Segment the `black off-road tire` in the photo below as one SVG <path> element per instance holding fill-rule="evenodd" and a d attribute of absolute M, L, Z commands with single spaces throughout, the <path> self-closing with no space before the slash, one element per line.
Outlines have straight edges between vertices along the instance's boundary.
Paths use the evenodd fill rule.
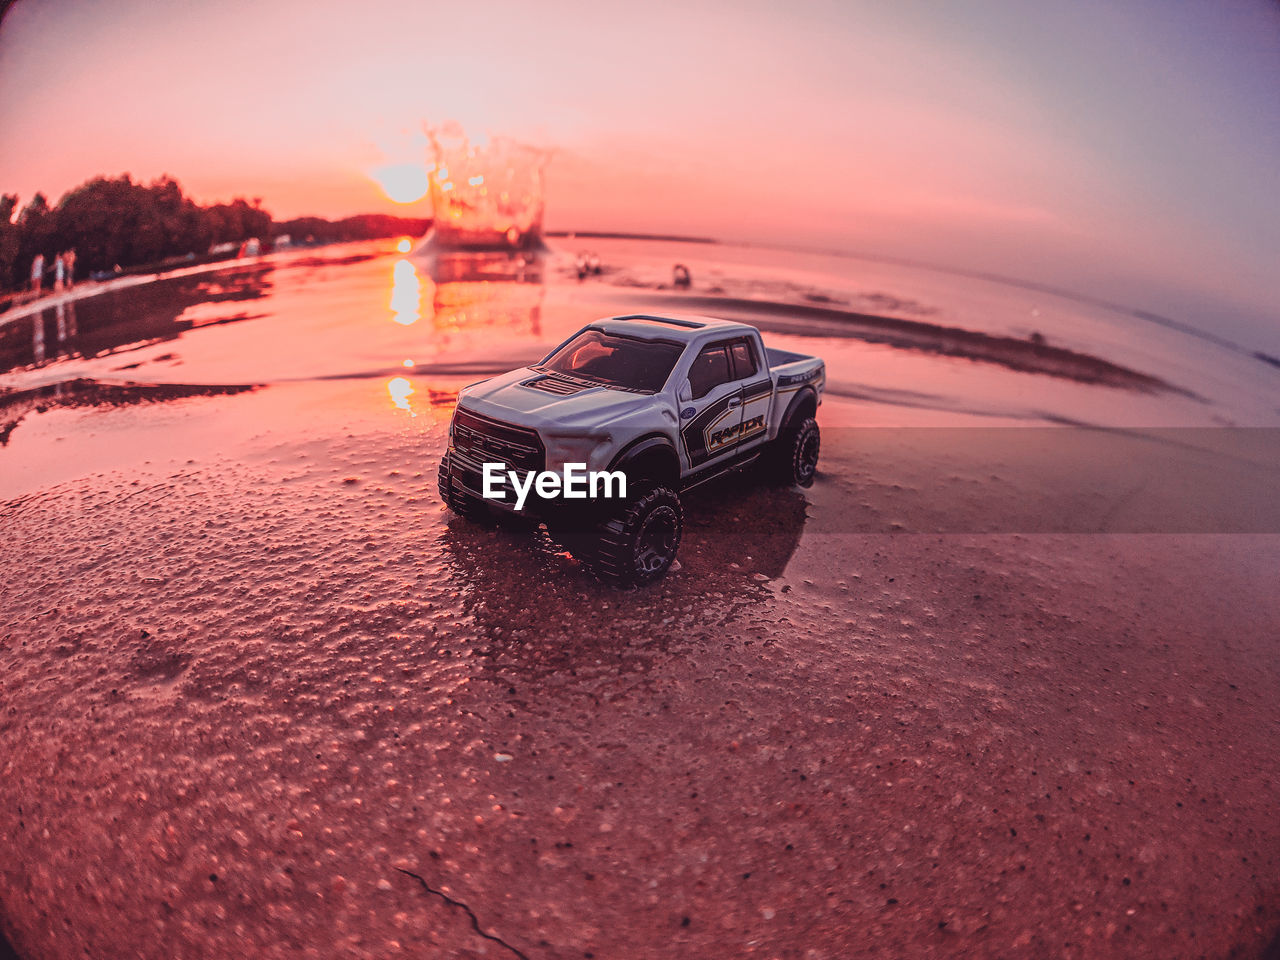
<path fill-rule="evenodd" d="M 469 521 L 485 525 L 493 525 L 495 521 L 491 512 L 481 499 L 470 495 L 452 480 L 446 461 L 442 460 L 438 474 L 438 491 L 442 500 L 451 511 Z"/>
<path fill-rule="evenodd" d="M 775 442 L 772 454 L 774 472 L 778 481 L 785 485 L 796 485 L 806 488 L 813 484 L 820 452 L 820 430 L 814 418 L 806 417 L 787 424 Z"/>
<path fill-rule="evenodd" d="M 640 586 L 654 582 L 666 574 L 676 557 L 683 530 L 683 513 L 678 495 L 671 488 L 657 486 L 647 488 L 598 525 L 594 540 L 581 557 L 592 572 L 602 581 L 619 586 Z"/>

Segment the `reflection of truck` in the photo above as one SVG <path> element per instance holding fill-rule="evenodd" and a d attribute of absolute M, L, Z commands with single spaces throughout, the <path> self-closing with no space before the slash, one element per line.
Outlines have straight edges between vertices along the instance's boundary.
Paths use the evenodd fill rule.
<path fill-rule="evenodd" d="M 590 501 L 531 497 L 522 514 L 547 523 L 549 530 L 604 579 L 618 583 L 647 583 L 665 574 L 675 557 L 683 530 L 679 491 L 763 459 L 782 481 L 808 487 L 813 481 L 821 443 L 815 418 L 826 376 L 821 359 L 764 348 L 758 331 L 749 325 L 700 317 L 632 316 L 605 319 L 586 326 L 540 362 L 462 389 L 439 473 L 441 497 L 453 511 L 476 520 L 514 512 L 514 499 L 484 498 L 485 463 L 497 463 L 517 473 L 563 470 L 565 464 L 584 464 L 587 471 L 621 471 L 626 477 L 626 498 Z"/>

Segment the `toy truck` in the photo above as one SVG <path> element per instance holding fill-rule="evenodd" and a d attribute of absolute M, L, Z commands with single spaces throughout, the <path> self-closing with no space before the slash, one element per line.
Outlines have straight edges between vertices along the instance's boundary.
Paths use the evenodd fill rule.
<path fill-rule="evenodd" d="M 585 326 L 536 364 L 470 385 L 460 391 L 439 473 L 439 492 L 446 506 L 464 518 L 482 522 L 505 518 L 545 524 L 550 534 L 605 582 L 637 586 L 660 579 L 674 562 L 682 534 L 681 492 L 754 463 L 767 467 L 778 481 L 808 487 L 814 482 L 821 438 L 815 418 L 825 383 L 825 364 L 818 358 L 766 348 L 755 326 L 700 316 L 625 315 L 603 319 Z"/>

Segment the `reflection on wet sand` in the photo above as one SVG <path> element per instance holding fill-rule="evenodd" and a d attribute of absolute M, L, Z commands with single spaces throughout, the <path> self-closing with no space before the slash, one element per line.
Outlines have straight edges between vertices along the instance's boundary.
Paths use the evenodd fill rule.
<path fill-rule="evenodd" d="M 455 281 L 436 285 L 433 297 L 433 325 L 437 332 L 444 334 L 465 330 L 484 329 L 521 333 L 533 337 L 541 337 L 541 311 L 546 289 L 539 284 L 528 284 Z"/>
<path fill-rule="evenodd" d="M 246 392 L 255 389 L 252 385 L 123 384 L 107 384 L 84 378 L 78 378 L 34 388 L 0 394 L 0 446 L 7 445 L 14 430 L 25 417 L 32 413 L 43 412 L 60 407 L 113 407 L 197 397 L 223 396 Z"/>
<path fill-rule="evenodd" d="M 64 302 L 60 301 L 50 310 L 42 311 L 30 317 L 31 343 L 29 366 L 38 367 L 60 357 L 74 354 L 74 341 L 78 336 L 78 324 L 76 314 L 76 304 L 73 300 Z M 53 350 L 50 357 L 48 331 L 51 314 L 55 335 Z"/>
<path fill-rule="evenodd" d="M 546 293 L 543 268 L 545 258 L 535 253 L 506 254 L 496 253 L 431 253 L 421 260 L 434 283 L 432 299 L 433 325 L 438 334 L 485 328 L 518 332 L 533 337 L 542 336 L 541 312 Z"/>
<path fill-rule="evenodd" d="M 486 251 L 442 251 L 427 249 L 415 256 L 436 284 L 459 282 L 486 282 L 543 283 L 545 277 L 546 255 L 538 250 L 514 253 Z"/>
<path fill-rule="evenodd" d="M 452 580 L 457 586 L 459 603 L 472 619 L 476 633 L 475 653 L 488 659 L 487 674 L 498 682 L 558 675 L 603 680 L 631 673 L 646 674 L 654 664 L 681 653 L 690 644 L 729 631 L 743 609 L 768 601 L 773 595 L 769 581 L 781 577 L 801 538 L 806 520 L 806 497 L 797 490 L 776 488 L 744 473 L 690 494 L 685 501 L 686 518 L 680 570 L 651 589 L 622 592 L 596 583 L 569 554 L 545 533 L 478 525 L 453 517 L 440 537 Z"/>
<path fill-rule="evenodd" d="M 190 307 L 207 304 L 242 303 L 263 299 L 271 293 L 271 264 L 258 264 L 222 272 L 164 280 L 119 291 L 110 291 L 82 301 L 62 301 L 31 316 L 0 325 L 0 370 L 40 367 L 63 358 L 92 358 L 121 353 L 162 342 L 176 340 L 188 331 L 209 324 L 235 322 L 253 318 L 245 311 L 204 320 L 182 318 Z"/>
<path fill-rule="evenodd" d="M 407 326 L 414 324 L 420 319 L 421 282 L 414 266 L 409 260 L 401 259 L 394 264 L 391 296 L 389 305 L 392 312 L 392 320 L 400 325 Z"/>
<path fill-rule="evenodd" d="M 726 576 L 761 582 L 782 577 L 797 547 L 808 520 L 808 499 L 798 488 L 773 486 L 763 478 L 758 470 L 749 470 L 687 492 L 683 497 L 685 512 L 685 529 L 681 557 L 695 579 L 723 570 Z"/>

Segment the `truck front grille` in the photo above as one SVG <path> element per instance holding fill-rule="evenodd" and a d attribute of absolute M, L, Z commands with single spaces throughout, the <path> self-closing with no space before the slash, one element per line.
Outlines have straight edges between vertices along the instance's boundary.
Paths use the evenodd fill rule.
<path fill-rule="evenodd" d="M 536 431 L 479 415 L 459 407 L 455 413 L 453 426 L 455 451 L 477 463 L 502 462 L 512 469 L 541 471 L 545 465 L 545 450 Z"/>

